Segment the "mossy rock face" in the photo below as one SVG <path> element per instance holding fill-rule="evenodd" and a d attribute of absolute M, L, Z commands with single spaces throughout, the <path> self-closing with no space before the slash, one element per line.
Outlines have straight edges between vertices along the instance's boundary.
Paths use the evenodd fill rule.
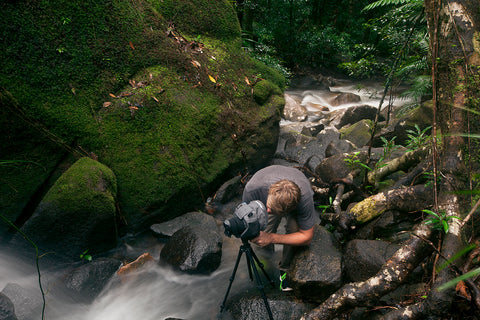
<path fill-rule="evenodd" d="M 224 0 L 198 1 L 126 1 L 88 2 L 55 0 L 34 2 L 21 7 L 4 1 L 0 6 L 0 17 L 6 27 L 3 36 L 6 46 L 0 50 L 0 58 L 4 63 L 0 79 L 1 144 L 0 159 L 17 161 L 14 169 L 0 165 L 0 173 L 6 182 L 0 186 L 0 204 L 6 209 L 3 213 L 12 221 L 31 214 L 42 197 L 60 175 L 77 159 L 84 156 L 95 158 L 113 170 L 118 182 L 118 208 L 127 229 L 147 228 L 152 223 L 165 221 L 191 210 L 202 208 L 203 202 L 223 181 L 247 169 L 255 170 L 267 164 L 275 152 L 279 123 L 284 102 L 282 91 L 285 87 L 285 79 L 277 72 L 250 58 L 240 48 L 238 20 L 229 2 Z M 252 83 L 259 78 L 266 79 L 257 83 L 252 92 Z"/>
<path fill-rule="evenodd" d="M 348 127 L 344 127 L 339 130 L 341 139 L 349 140 L 350 141 L 360 148 L 368 144 L 370 140 L 371 136 L 371 132 L 373 125 L 371 120 L 364 119 Z"/>
<path fill-rule="evenodd" d="M 79 259 L 81 254 L 86 250 L 93 253 L 111 248 L 116 244 L 115 229 L 116 221 L 115 217 L 116 211 L 115 207 L 117 190 L 116 178 L 112 171 L 104 165 L 94 160 L 85 157 L 80 159 L 59 178 L 40 203 L 33 215 L 21 229 L 43 252 L 50 251 L 68 259 Z M 25 242 L 20 235 L 11 240 L 16 244 L 20 242 Z"/>

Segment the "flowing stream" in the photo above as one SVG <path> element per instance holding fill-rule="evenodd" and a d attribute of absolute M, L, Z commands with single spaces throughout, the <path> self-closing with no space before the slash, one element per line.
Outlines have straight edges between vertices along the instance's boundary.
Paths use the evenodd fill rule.
<path fill-rule="evenodd" d="M 52 301 L 48 293 L 50 276 L 42 274 L 42 280 L 46 293 L 47 305 L 45 319 L 52 320 L 112 320 L 127 319 L 160 320 L 172 318 L 204 320 L 217 319 L 221 304 L 225 295 L 241 243 L 240 239 L 224 237 L 222 260 L 219 269 L 207 276 L 182 274 L 155 263 L 141 271 L 139 275 L 119 285 L 113 285 L 105 289 L 93 303 L 87 305 L 76 302 Z M 343 84 L 331 88 L 331 92 L 350 92 L 360 96 L 362 101 L 352 104 L 334 106 L 328 105 L 328 98 L 331 93 L 325 90 L 292 90 L 286 92 L 301 98 L 303 105 L 320 105 L 328 107 L 330 111 L 355 105 L 368 104 L 377 108 L 383 91 L 381 84 L 363 84 L 360 91 L 356 84 Z M 0 247 L 0 291 L 9 283 L 16 283 L 29 290 L 41 299 L 36 270 L 34 265 L 28 264 L 12 255 L 5 252 Z M 242 258 L 228 298 L 230 299 L 237 293 L 247 289 L 257 290 L 254 282 L 249 279 L 245 257 Z M 161 244 L 156 247 L 148 249 L 154 258 L 158 260 Z M 130 249 L 138 252 L 138 256 L 148 250 L 139 246 Z M 271 270 L 271 261 L 263 260 L 268 274 Z M 23 320 L 21 307 L 16 307 L 19 320 Z M 404 100 L 396 99 L 394 105 L 404 104 Z M 34 317 L 41 320 L 41 312 Z M 276 256 L 282 248 L 276 247 Z M 389 104 L 387 98 L 382 107 Z M 277 256 L 270 260 L 277 261 Z M 308 111 L 318 111 L 313 108 Z M 282 120 L 281 125 L 287 124 Z M 262 259 L 261 254 L 256 254 Z"/>

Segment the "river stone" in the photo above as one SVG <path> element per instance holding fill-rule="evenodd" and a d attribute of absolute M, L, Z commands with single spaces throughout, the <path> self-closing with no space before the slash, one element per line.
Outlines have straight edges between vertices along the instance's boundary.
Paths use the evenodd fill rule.
<path fill-rule="evenodd" d="M 229 298 L 226 304 L 226 309 L 233 320 L 248 320 L 269 319 L 269 317 L 265 303 L 259 290 L 251 290 L 240 293 Z M 270 309 L 275 320 L 284 320 L 299 319 L 303 314 L 308 312 L 316 306 L 305 302 L 301 302 L 292 295 L 282 292 L 279 290 L 274 292 L 270 290 L 265 291 Z"/>
<path fill-rule="evenodd" d="M 14 306 L 12 302 L 7 296 L 2 293 L 0 293 L 0 320 L 17 320 L 17 316 L 15 314 Z"/>
<path fill-rule="evenodd" d="M 360 148 L 368 144 L 371 138 L 371 134 L 373 126 L 372 121 L 364 119 L 347 127 L 344 127 L 339 130 L 341 135 L 341 139 L 349 140 L 356 146 Z"/>
<path fill-rule="evenodd" d="M 165 262 L 179 270 L 188 273 L 192 273 L 209 274 L 214 271 L 219 267 L 221 261 L 223 240 L 215 224 L 215 228 L 203 225 L 186 226 L 175 232 L 166 245 L 162 249 L 160 255 L 160 264 Z"/>
<path fill-rule="evenodd" d="M 344 258 L 344 267 L 346 278 L 350 281 L 354 282 L 363 281 L 375 275 L 379 271 L 382 266 L 401 246 L 397 244 L 393 244 L 380 240 L 367 240 L 355 239 L 348 242 L 345 249 Z"/>
<path fill-rule="evenodd" d="M 85 157 L 79 159 L 65 172 L 59 178 L 46 194 L 32 215 L 21 229 L 43 252 L 53 252 L 49 255 L 56 259 L 64 259 L 68 261 L 80 260 L 80 256 L 86 249 L 91 253 L 102 252 L 112 248 L 116 245 L 116 204 L 117 182 L 114 173 L 106 166 L 90 158 Z M 31 245 L 18 233 L 10 242 L 16 246 L 26 246 L 31 250 Z"/>
<path fill-rule="evenodd" d="M 15 307 L 15 313 L 19 319 L 29 320 L 38 319 L 38 315 L 42 313 L 43 301 L 41 296 L 39 293 L 39 288 L 37 287 L 33 290 L 29 290 L 15 283 L 8 283 L 2 291 L 1 293 L 9 297 L 9 298 Z"/>
<path fill-rule="evenodd" d="M 305 107 L 304 107 L 297 101 L 291 96 L 287 94 L 284 94 L 285 100 L 285 104 L 283 112 L 283 116 L 285 120 L 296 122 L 300 122 L 304 121 L 307 117 L 307 111 Z"/>
<path fill-rule="evenodd" d="M 153 224 L 150 228 L 155 234 L 161 237 L 170 237 L 179 230 L 186 226 L 202 226 L 208 229 L 215 230 L 217 226 L 215 219 L 213 217 L 201 212 L 190 212 L 183 215 L 163 223 Z"/>
<path fill-rule="evenodd" d="M 321 226 L 316 225 L 314 231 L 314 235 L 310 246 L 303 248 L 296 253 L 293 260 L 288 273 L 290 280 L 290 284 L 294 290 L 296 296 L 311 301 L 322 301 L 339 288 L 342 284 L 342 255 L 339 242 L 336 239 L 328 230 Z"/>
<path fill-rule="evenodd" d="M 333 98 L 329 100 L 330 105 L 335 106 L 339 106 L 345 104 L 355 103 L 361 101 L 361 100 L 360 96 L 353 93 L 345 92 L 341 92 L 343 93 L 336 93 L 334 97 Z"/>
<path fill-rule="evenodd" d="M 364 119 L 368 119 L 374 121 L 377 113 L 377 109 L 371 106 L 367 105 L 363 105 L 359 106 L 356 106 L 338 110 L 331 113 L 331 118 L 330 125 L 334 126 L 339 129 L 344 126 L 353 124 L 359 121 Z M 384 117 L 382 115 L 379 119 L 379 121 L 383 121 Z"/>
<path fill-rule="evenodd" d="M 91 303 L 97 297 L 110 281 L 122 264 L 120 260 L 109 258 L 99 258 L 75 268 L 64 276 L 59 278 L 58 281 L 61 285 L 56 286 L 54 293 L 60 297 L 71 297 L 75 301 L 80 301 L 86 303 Z"/>

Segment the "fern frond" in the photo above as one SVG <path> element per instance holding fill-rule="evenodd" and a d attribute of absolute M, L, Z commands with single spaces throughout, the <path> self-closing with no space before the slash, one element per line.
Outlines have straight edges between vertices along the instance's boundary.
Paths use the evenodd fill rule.
<path fill-rule="evenodd" d="M 419 0 L 379 0 L 366 6 L 362 11 L 366 11 L 374 9 L 378 7 L 393 6 L 412 4 L 423 3 L 423 1 Z"/>

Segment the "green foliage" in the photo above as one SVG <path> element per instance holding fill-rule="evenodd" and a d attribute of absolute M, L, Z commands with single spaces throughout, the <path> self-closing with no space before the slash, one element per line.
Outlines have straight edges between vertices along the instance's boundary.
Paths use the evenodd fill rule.
<path fill-rule="evenodd" d="M 331 208 L 333 203 L 333 198 L 331 197 L 329 197 L 329 203 L 325 205 L 317 205 L 317 209 L 318 208 L 322 210 L 321 214 L 324 214 L 327 210 Z"/>
<path fill-rule="evenodd" d="M 430 136 L 426 133 L 431 129 L 431 125 L 427 127 L 422 130 L 416 123 L 415 126 L 415 130 L 411 129 L 407 130 L 407 145 L 406 147 L 410 150 L 415 150 L 426 145 L 430 142 Z"/>
<path fill-rule="evenodd" d="M 89 254 L 88 253 L 89 250 L 88 249 L 86 250 L 81 254 L 80 253 L 80 258 L 83 260 L 88 261 L 92 261 L 92 256 Z"/>
<path fill-rule="evenodd" d="M 359 159 L 358 158 L 359 153 L 360 155 L 360 151 L 358 151 L 356 152 L 348 155 L 344 160 L 347 166 L 352 170 L 360 169 L 363 168 L 369 170 L 373 170 L 365 164 Z"/>
<path fill-rule="evenodd" d="M 423 222 L 427 225 L 431 224 L 434 229 L 444 231 L 444 233 L 448 233 L 449 228 L 448 221 L 452 219 L 460 219 L 459 217 L 451 215 L 447 215 L 446 213 L 442 211 L 438 213 L 438 214 L 430 210 L 425 209 L 421 211 L 423 211 L 431 216 Z"/>

